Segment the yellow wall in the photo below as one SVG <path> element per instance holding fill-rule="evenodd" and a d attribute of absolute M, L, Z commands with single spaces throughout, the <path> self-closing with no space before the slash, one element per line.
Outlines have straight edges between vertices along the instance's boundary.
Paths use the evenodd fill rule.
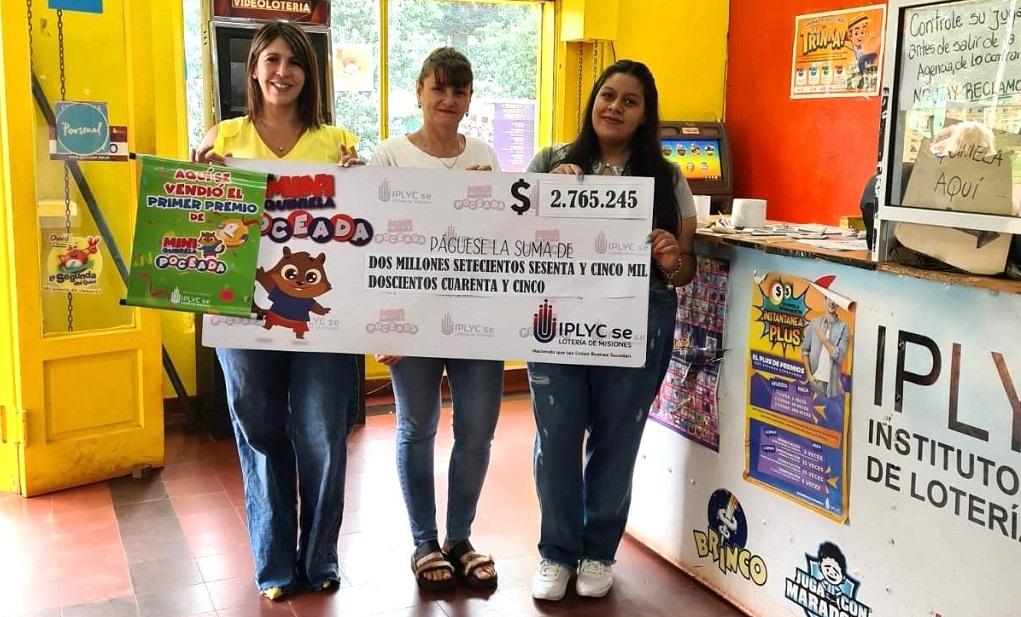
<path fill-rule="evenodd" d="M 661 118 L 665 120 L 715 120 L 723 118 L 729 13 L 729 1 L 723 0 L 622 0 L 618 38 L 615 44 L 617 58 L 638 59 L 649 66 L 655 76 L 660 94 Z"/>
<path fill-rule="evenodd" d="M 662 120 L 714 120 L 723 118 L 726 75 L 727 36 L 729 21 L 729 2 L 725 0 L 620 0 L 616 38 L 610 41 L 560 43 L 558 47 L 554 131 L 555 141 L 570 141 L 577 132 L 579 107 L 584 105 L 593 81 L 601 69 L 617 59 L 639 60 L 649 66 L 656 80 L 660 96 L 660 111 Z M 608 0 L 588 0 L 602 3 Z"/>

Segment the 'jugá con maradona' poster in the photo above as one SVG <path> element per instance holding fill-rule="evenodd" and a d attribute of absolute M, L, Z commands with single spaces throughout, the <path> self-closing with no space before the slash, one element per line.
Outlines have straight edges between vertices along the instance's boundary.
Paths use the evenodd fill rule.
<path fill-rule="evenodd" d="M 242 317 L 250 317 L 267 173 L 197 164 L 146 156 L 141 158 L 142 170 L 126 303 L 139 306 Z"/>

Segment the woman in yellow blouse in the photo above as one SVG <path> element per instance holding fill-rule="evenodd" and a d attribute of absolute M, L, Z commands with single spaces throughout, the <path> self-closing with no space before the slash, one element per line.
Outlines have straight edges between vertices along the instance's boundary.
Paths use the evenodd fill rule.
<path fill-rule="evenodd" d="M 249 536 L 254 558 L 256 582 L 262 594 L 274 601 L 299 588 L 328 589 L 339 582 L 337 543 L 342 519 L 346 461 L 346 438 L 356 415 L 359 384 L 355 356 L 343 354 L 232 349 L 220 348 L 216 351 L 225 376 L 228 404 L 237 442 L 244 483 Z M 223 163 L 223 157 L 337 163 L 346 167 L 359 162 L 354 148 L 357 138 L 347 130 L 324 124 L 316 57 L 309 38 L 301 29 L 282 21 L 264 25 L 253 38 L 247 64 L 247 115 L 224 121 L 208 131 L 196 155 L 196 160 Z"/>

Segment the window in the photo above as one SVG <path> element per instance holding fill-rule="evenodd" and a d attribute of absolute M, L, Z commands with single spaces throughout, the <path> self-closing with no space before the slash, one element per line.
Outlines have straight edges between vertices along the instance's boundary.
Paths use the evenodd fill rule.
<path fill-rule="evenodd" d="M 888 82 L 895 82 L 893 91 L 892 140 L 889 159 L 889 205 L 905 208 L 883 208 L 882 219 L 937 224 L 1014 233 L 1021 227 L 1004 217 L 1021 216 L 1021 158 L 1014 154 L 1021 149 L 1021 38 L 1021 21 L 1001 1 L 989 0 L 932 5 L 916 0 L 901 0 L 902 7 L 894 6 L 894 20 L 887 44 L 897 43 L 897 67 L 887 67 Z"/>
<path fill-rule="evenodd" d="M 500 3 L 423 0 L 391 0 L 389 4 L 389 72 L 388 127 L 391 136 L 411 132 L 421 127 L 421 114 L 416 104 L 415 88 L 423 61 L 432 50 L 441 46 L 451 46 L 465 54 L 472 63 L 474 78 L 472 102 L 467 116 L 461 125 L 462 132 L 487 142 L 495 148 L 503 170 L 520 171 L 526 168 L 535 151 L 540 39 L 541 9 L 537 2 Z"/>
<path fill-rule="evenodd" d="M 351 0 L 333 0 L 331 4 L 331 31 L 333 54 L 334 118 L 337 125 L 344 127 L 359 136 L 358 153 L 364 159 L 368 159 L 380 141 L 380 98 L 379 93 L 380 53 L 379 1 Z"/>
<path fill-rule="evenodd" d="M 462 133 L 485 140 L 496 148 L 503 170 L 523 170 L 530 161 L 537 144 L 543 0 L 495 0 L 471 2 L 456 0 L 390 0 L 383 3 L 387 17 L 381 25 L 381 1 L 331 0 L 331 58 L 335 123 L 360 136 L 359 154 L 367 159 L 384 138 L 417 130 L 421 124 L 421 114 L 416 105 L 415 87 L 422 62 L 435 47 L 452 46 L 463 52 L 473 64 L 474 94 L 468 117 L 461 124 Z M 202 54 L 201 21 L 209 18 L 201 13 L 201 0 L 184 0 L 189 142 L 194 148 L 204 135 Z M 388 40 L 385 55 L 380 45 Z"/>

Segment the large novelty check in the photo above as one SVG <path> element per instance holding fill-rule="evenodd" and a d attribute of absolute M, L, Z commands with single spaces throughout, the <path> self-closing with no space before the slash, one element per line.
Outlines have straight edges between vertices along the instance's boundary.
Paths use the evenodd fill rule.
<path fill-rule="evenodd" d="M 653 181 L 649 178 L 546 175 L 366 167 L 340 169 L 336 166 L 236 160 L 231 165 L 271 173 L 262 223 L 255 297 L 257 320 L 206 315 L 202 339 L 206 346 L 303 351 L 325 351 L 534 361 L 641 367 L 645 360 L 650 251 L 646 239 L 651 228 Z"/>

